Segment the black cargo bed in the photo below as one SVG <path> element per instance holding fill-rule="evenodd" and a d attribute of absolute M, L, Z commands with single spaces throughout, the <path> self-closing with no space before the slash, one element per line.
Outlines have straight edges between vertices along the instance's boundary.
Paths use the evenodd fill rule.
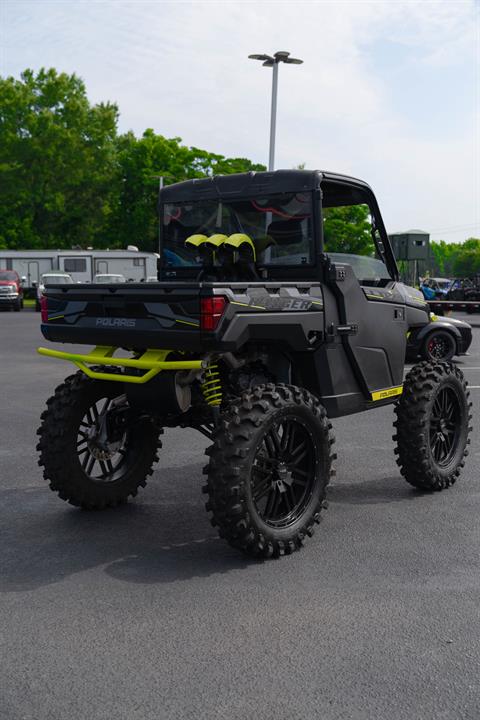
<path fill-rule="evenodd" d="M 196 353 L 210 351 L 235 351 L 250 341 L 287 344 L 294 350 L 308 349 L 321 338 L 324 328 L 322 291 L 319 282 L 238 282 L 230 283 L 198 282 L 177 282 L 145 283 L 114 285 L 49 286 L 46 291 L 48 306 L 48 322 L 44 322 L 41 327 L 44 337 L 53 342 L 112 346 L 128 348 L 172 349 Z M 214 328 L 207 322 L 202 330 L 202 298 L 211 298 L 216 295 L 224 296 L 225 302 L 221 314 L 217 315 Z"/>
<path fill-rule="evenodd" d="M 165 283 L 134 283 L 115 285 L 80 284 L 72 286 L 49 286 L 45 291 L 48 307 L 48 322 L 42 323 L 41 329 L 44 336 L 48 341 L 95 345 L 112 345 L 126 347 L 174 348 L 191 350 L 200 349 L 200 301 L 201 285 L 197 283 Z"/>

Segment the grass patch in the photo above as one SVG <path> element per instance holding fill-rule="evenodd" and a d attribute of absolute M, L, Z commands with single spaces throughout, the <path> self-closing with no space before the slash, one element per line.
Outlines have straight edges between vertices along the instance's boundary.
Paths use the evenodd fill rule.
<path fill-rule="evenodd" d="M 27 308 L 34 308 L 35 306 L 35 300 L 33 299 L 24 299 L 24 307 Z"/>

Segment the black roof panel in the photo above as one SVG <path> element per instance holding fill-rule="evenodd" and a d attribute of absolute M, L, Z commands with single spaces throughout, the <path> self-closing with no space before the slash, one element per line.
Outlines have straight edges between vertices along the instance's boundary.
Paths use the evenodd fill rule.
<path fill-rule="evenodd" d="M 359 179 L 337 173 L 315 170 L 278 170 L 271 172 L 253 172 L 214 176 L 209 178 L 192 179 L 166 186 L 160 191 L 159 202 L 164 203 L 168 202 L 172 203 L 206 199 L 225 198 L 238 198 L 289 192 L 311 191 L 319 187 L 322 181 L 343 183 L 361 188 L 370 188 L 365 182 Z"/>
<path fill-rule="evenodd" d="M 189 180 L 164 187 L 160 192 L 159 202 L 179 202 L 197 199 L 208 199 L 220 197 L 244 197 L 285 192 L 306 191 L 312 190 L 319 186 L 321 175 L 318 171 L 294 170 L 279 170 L 272 172 L 250 172 Z"/>

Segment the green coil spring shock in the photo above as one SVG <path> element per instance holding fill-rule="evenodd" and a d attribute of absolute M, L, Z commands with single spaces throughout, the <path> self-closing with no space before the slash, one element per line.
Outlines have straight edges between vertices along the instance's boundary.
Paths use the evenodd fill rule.
<path fill-rule="evenodd" d="M 218 407 L 222 401 L 222 385 L 217 363 L 210 363 L 205 371 L 201 387 L 202 392 L 206 402 L 212 407 Z"/>

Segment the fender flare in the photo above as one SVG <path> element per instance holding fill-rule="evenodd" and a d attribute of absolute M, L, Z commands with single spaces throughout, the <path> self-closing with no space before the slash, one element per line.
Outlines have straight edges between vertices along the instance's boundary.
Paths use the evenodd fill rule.
<path fill-rule="evenodd" d="M 454 338 L 457 351 L 459 347 L 459 342 L 461 339 L 461 334 L 457 327 L 452 324 L 439 319 L 431 322 L 419 329 L 419 330 L 415 335 L 415 342 L 420 347 L 424 342 L 427 336 L 436 331 L 442 330 L 448 332 Z"/>

